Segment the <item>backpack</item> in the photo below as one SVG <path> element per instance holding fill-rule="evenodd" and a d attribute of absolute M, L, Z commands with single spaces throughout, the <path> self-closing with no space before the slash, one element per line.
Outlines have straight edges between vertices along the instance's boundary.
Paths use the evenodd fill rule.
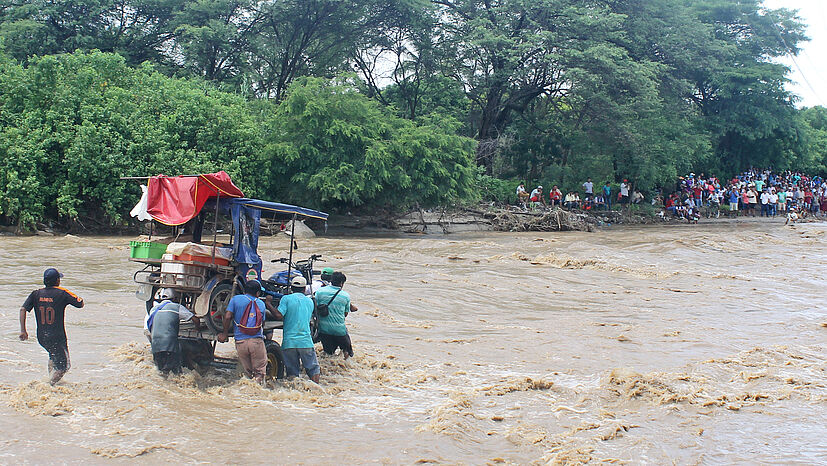
<path fill-rule="evenodd" d="M 335 299 L 341 290 L 341 287 L 326 304 L 320 303 L 316 303 L 316 311 L 320 317 L 325 317 L 329 316 L 329 306 Z"/>
<path fill-rule="evenodd" d="M 249 327 L 242 324 L 241 321 L 245 324 L 249 322 L 250 314 L 254 306 L 255 300 L 251 299 L 244 312 L 239 323 L 236 324 L 243 334 L 253 336 L 258 334 L 262 327 L 263 321 L 263 313 L 258 311 L 258 306 L 255 306 L 255 321 L 254 326 Z"/>

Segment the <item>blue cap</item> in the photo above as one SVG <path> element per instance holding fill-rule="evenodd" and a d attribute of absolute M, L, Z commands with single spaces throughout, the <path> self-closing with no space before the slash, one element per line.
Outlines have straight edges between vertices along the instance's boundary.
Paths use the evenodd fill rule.
<path fill-rule="evenodd" d="M 63 277 L 63 274 L 58 271 L 57 269 L 53 268 L 49 268 L 44 271 L 43 277 L 44 285 L 48 286 L 57 283 L 58 279 Z"/>

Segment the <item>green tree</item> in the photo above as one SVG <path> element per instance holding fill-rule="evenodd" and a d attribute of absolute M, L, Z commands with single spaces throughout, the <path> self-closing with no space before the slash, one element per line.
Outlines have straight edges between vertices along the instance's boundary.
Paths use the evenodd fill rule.
<path fill-rule="evenodd" d="M 524 111 L 532 101 L 540 96 L 565 97 L 575 84 L 573 72 L 582 67 L 583 57 L 612 51 L 616 47 L 613 42 L 619 35 L 620 16 L 613 14 L 599 2 L 586 2 L 570 0 L 509 0 L 498 2 L 467 0 L 434 0 L 440 8 L 440 34 L 445 37 L 442 56 L 446 58 L 444 73 L 461 83 L 473 105 L 474 130 L 480 143 L 477 152 L 477 162 L 491 172 L 498 149 L 498 137 L 505 133 L 514 113 Z"/>
<path fill-rule="evenodd" d="M 272 119 L 268 138 L 272 172 L 277 175 L 273 189 L 280 197 L 299 201 L 303 204 L 329 208 L 351 208 L 355 207 L 393 209 L 415 205 L 432 206 L 474 197 L 475 168 L 471 159 L 474 141 L 452 133 L 458 123 L 449 119 L 434 117 L 419 124 L 393 116 L 377 102 L 361 95 L 351 80 L 343 78 L 330 81 L 319 78 L 303 78 L 294 83 Z"/>
<path fill-rule="evenodd" d="M 66 1 L 34 0 L 28 1 L 0 0 L 0 36 L 6 39 L 7 52 L 21 62 L 33 55 L 42 55 L 72 52 L 78 49 L 88 50 L 97 49 L 107 52 L 115 52 L 124 56 L 130 64 L 139 64 L 147 60 L 166 63 L 165 50 L 172 45 L 174 34 L 174 18 L 186 2 L 185 0 L 78 0 Z"/>
<path fill-rule="evenodd" d="M 820 106 L 802 109 L 798 114 L 801 124 L 805 139 L 805 148 L 802 152 L 803 158 L 797 161 L 795 168 L 805 169 L 817 173 L 827 175 L 827 108 Z"/>
<path fill-rule="evenodd" d="M 4 61 L 0 75 L 0 169 L 6 181 L 0 189 L 0 215 L 5 216 L 7 222 L 29 228 L 36 219 L 49 218 L 80 226 L 85 222 L 119 222 L 140 194 L 137 185 L 117 182 L 121 175 L 175 174 L 227 170 L 248 195 L 264 194 L 268 175 L 260 170 L 263 142 L 258 117 L 242 97 L 216 91 L 203 82 L 166 78 L 147 65 L 139 69 L 130 68 L 121 56 L 99 52 L 61 55 L 31 59 L 26 67 Z"/>

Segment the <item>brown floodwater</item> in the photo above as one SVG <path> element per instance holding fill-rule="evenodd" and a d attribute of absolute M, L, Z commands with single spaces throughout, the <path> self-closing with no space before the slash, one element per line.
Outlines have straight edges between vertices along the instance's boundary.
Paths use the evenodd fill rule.
<path fill-rule="evenodd" d="M 155 371 L 142 329 L 143 303 L 135 299 L 127 237 L 0 237 L 0 287 L 5 303 L 0 312 L 4 323 L 0 349 L 0 463 L 63 461 L 96 463 L 100 461 L 262 463 L 555 463 L 597 461 L 644 463 L 827 463 L 827 318 L 825 298 L 827 224 L 784 225 L 777 222 L 743 221 L 684 226 L 611 228 L 594 233 L 482 233 L 419 237 L 330 237 L 299 241 L 299 255 L 324 254 L 327 264 L 348 273 L 347 288 L 360 310 L 347 318 L 357 356 L 350 360 L 321 356 L 321 386 L 300 379 L 260 388 L 230 371 L 190 372 L 166 379 Z M 34 340 L 17 340 L 18 308 L 50 265 L 64 272 L 63 285 L 85 298 L 85 309 L 67 308 L 67 330 L 73 368 L 54 389 L 46 383 L 46 354 Z M 266 260 L 282 256 L 286 241 L 264 237 L 259 248 Z M 218 352 L 232 355 L 233 344 L 221 344 Z"/>

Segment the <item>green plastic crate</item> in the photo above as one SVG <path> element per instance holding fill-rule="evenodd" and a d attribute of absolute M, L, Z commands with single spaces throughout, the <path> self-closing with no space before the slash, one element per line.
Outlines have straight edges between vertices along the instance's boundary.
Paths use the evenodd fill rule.
<path fill-rule="evenodd" d="M 131 241 L 130 244 L 131 249 L 130 256 L 131 258 L 144 259 L 161 259 L 163 255 L 166 251 L 167 245 L 165 244 L 153 242 L 145 242 Z"/>

